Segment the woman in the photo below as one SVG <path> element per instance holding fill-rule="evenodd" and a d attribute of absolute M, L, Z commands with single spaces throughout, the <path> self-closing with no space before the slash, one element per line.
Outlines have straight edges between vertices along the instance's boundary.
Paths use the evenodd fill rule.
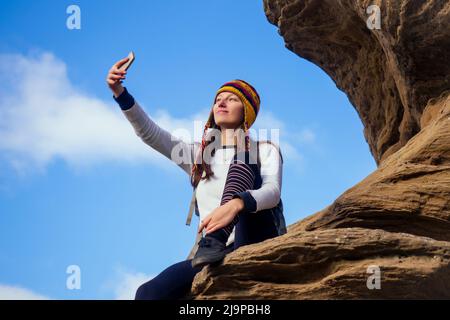
<path fill-rule="evenodd" d="M 192 186 L 196 188 L 197 208 L 199 212 L 200 221 L 198 232 L 205 234 L 200 240 L 194 257 L 177 263 L 167 268 L 154 278 L 140 286 L 136 293 L 136 299 L 180 299 L 189 293 L 195 275 L 206 265 L 221 262 L 225 255 L 241 246 L 259 242 L 280 235 L 271 209 L 281 205 L 282 159 L 278 146 L 272 143 L 261 143 L 259 150 L 259 163 L 252 151 L 257 143 L 249 137 L 248 130 L 255 121 L 259 110 L 260 100 L 258 93 L 251 85 L 242 80 L 234 80 L 226 83 L 217 91 L 209 117 L 205 126 L 201 143 L 187 143 L 175 137 L 152 121 L 122 84 L 127 72 L 119 69 L 129 59 L 125 58 L 113 65 L 107 76 L 107 84 L 112 91 L 114 98 L 142 141 L 173 161 L 190 175 Z M 180 150 L 184 161 L 179 161 Z"/>

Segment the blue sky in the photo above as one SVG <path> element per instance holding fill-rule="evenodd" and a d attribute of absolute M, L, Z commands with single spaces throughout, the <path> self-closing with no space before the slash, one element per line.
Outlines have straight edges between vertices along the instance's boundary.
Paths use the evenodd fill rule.
<path fill-rule="evenodd" d="M 177 166 L 141 142 L 113 100 L 104 80 L 111 65 L 133 50 L 137 57 L 124 84 L 155 121 L 169 131 L 185 129 L 191 132 L 194 120 L 205 121 L 215 92 L 221 84 L 232 79 L 244 79 L 256 87 L 263 102 L 254 128 L 280 128 L 280 148 L 284 157 L 282 196 L 287 224 L 293 223 L 324 208 L 343 192 L 372 172 L 376 166 L 363 135 L 363 127 L 356 112 L 346 97 L 320 68 L 288 51 L 276 28 L 267 21 L 261 1 L 128 1 L 125 7 L 122 1 L 19 1 L 3 2 L 0 17 L 0 70 L 3 80 L 0 84 L 0 298 L 103 299 L 129 298 L 136 286 L 156 275 L 169 265 L 185 259 L 194 241 L 197 216 L 189 228 L 185 223 L 191 192 L 188 176 Z M 81 8 L 81 30 L 68 30 L 66 8 L 74 3 Z M 68 290 L 66 268 L 75 264 L 81 269 L 81 290 Z"/>

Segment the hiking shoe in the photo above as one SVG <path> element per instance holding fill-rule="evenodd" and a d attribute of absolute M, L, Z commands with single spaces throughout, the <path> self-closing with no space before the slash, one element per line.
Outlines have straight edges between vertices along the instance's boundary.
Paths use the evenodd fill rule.
<path fill-rule="evenodd" d="M 191 262 L 192 267 L 202 267 L 208 264 L 221 261 L 226 255 L 225 244 L 218 240 L 212 237 L 206 236 L 202 237 L 198 243 L 198 248 L 196 253 L 194 257 Z"/>

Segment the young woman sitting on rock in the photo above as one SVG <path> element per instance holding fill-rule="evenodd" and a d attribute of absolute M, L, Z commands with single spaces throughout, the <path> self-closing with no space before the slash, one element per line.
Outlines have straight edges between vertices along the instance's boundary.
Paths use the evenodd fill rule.
<path fill-rule="evenodd" d="M 173 136 L 167 131 L 158 126 L 145 112 L 134 98 L 122 84 L 127 71 L 121 71 L 120 67 L 128 60 L 126 58 L 119 61 L 108 71 L 107 82 L 115 100 L 139 137 L 147 144 L 174 162 L 190 175 L 190 181 L 196 192 L 196 210 L 200 219 L 198 234 L 205 233 L 198 242 L 198 248 L 193 257 L 169 266 L 154 278 L 140 286 L 136 293 L 136 299 L 179 299 L 189 293 L 195 275 L 206 265 L 220 263 L 227 254 L 241 246 L 263 241 L 280 235 L 280 222 L 284 227 L 284 218 L 274 213 L 274 208 L 281 208 L 282 158 L 278 146 L 269 141 L 260 141 L 258 155 L 251 151 L 258 142 L 250 138 L 248 130 L 255 121 L 260 108 L 260 98 L 256 90 L 248 83 L 242 80 L 233 80 L 222 85 L 216 93 L 212 108 L 204 129 L 201 143 L 187 143 Z M 180 161 L 173 159 L 172 154 L 180 154 L 179 151 L 193 161 Z"/>

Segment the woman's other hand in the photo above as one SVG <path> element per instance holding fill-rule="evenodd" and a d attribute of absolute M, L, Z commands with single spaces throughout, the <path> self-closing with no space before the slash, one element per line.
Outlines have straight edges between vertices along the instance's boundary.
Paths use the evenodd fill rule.
<path fill-rule="evenodd" d="M 201 223 L 198 230 L 198 233 L 201 233 L 204 228 L 206 228 L 206 234 L 214 231 L 224 227 L 231 223 L 235 217 L 244 207 L 243 199 L 236 198 L 229 201 L 223 205 L 218 207 L 211 212 Z"/>
<path fill-rule="evenodd" d="M 127 62 L 129 58 L 127 57 L 121 60 L 120 60 L 113 65 L 109 71 L 107 76 L 106 81 L 109 87 L 112 91 L 115 97 L 117 98 L 124 90 L 123 86 L 122 85 L 122 81 L 127 78 L 125 77 L 126 71 L 124 70 L 120 70 L 120 68 L 123 64 Z"/>

